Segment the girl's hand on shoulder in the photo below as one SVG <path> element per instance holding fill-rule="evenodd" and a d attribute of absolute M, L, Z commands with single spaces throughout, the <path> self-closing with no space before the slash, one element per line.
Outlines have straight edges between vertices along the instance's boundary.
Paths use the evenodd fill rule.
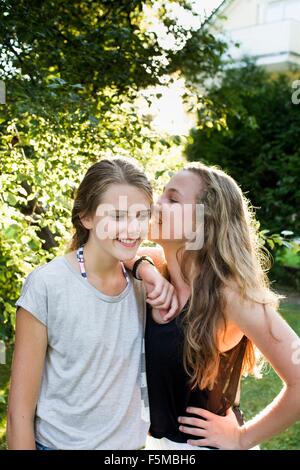
<path fill-rule="evenodd" d="M 155 267 L 148 263 L 144 263 L 139 272 L 145 286 L 147 294 L 147 301 L 153 308 L 153 319 L 159 323 L 166 323 L 174 318 L 178 309 L 178 301 L 175 289 L 171 283 L 165 279 L 159 271 Z"/>

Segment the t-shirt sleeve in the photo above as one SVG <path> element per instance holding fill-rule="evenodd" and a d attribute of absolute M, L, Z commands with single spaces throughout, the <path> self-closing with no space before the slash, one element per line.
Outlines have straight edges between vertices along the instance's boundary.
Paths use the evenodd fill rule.
<path fill-rule="evenodd" d="M 38 268 L 31 273 L 30 273 L 26 279 L 21 292 L 20 296 L 15 304 L 17 308 L 21 307 L 25 309 L 29 312 L 44 325 L 47 326 L 48 317 L 47 306 L 47 293 L 46 284 L 42 277 L 40 270 Z"/>

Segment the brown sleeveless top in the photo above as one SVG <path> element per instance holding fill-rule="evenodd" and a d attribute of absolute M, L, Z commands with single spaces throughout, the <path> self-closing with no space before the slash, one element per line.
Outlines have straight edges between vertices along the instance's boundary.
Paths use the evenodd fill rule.
<path fill-rule="evenodd" d="M 189 435 L 179 431 L 178 416 L 189 416 L 185 409 L 189 406 L 206 409 L 216 414 L 224 416 L 228 408 L 232 406 L 238 421 L 242 425 L 243 419 L 236 398 L 239 387 L 242 366 L 248 339 L 244 336 L 240 342 L 232 349 L 221 355 L 219 370 L 216 382 L 213 388 L 201 390 L 197 387 L 192 390 L 189 384 L 189 377 L 185 371 L 183 364 L 183 330 L 180 319 L 183 312 L 176 318 L 167 324 L 158 325 L 153 319 L 149 308 L 147 317 L 145 337 L 146 361 L 146 367 L 150 409 L 150 418 L 151 422 L 150 433 L 153 437 L 160 438 L 164 437 L 176 442 L 185 442 L 190 438 L 195 440 L 195 436 Z"/>

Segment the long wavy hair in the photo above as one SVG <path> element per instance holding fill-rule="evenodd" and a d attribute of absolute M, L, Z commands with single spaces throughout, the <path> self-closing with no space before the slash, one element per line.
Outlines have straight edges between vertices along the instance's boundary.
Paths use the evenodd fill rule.
<path fill-rule="evenodd" d="M 112 159 L 104 159 L 92 165 L 86 173 L 77 191 L 72 212 L 72 222 L 74 229 L 74 233 L 68 251 L 75 250 L 87 242 L 89 235 L 89 230 L 84 227 L 80 219 L 88 215 L 93 216 L 96 212 L 98 206 L 101 202 L 103 195 L 111 184 L 127 184 L 135 187 L 143 191 L 149 200 L 150 205 L 152 202 L 152 187 L 145 174 L 133 159 L 123 158 L 114 158 Z"/>
<path fill-rule="evenodd" d="M 210 167 L 197 162 L 187 165 L 184 169 L 199 176 L 203 189 L 199 190 L 199 194 L 196 202 L 204 205 L 204 226 L 195 229 L 204 231 L 203 247 L 195 252 L 187 250 L 183 253 L 181 265 L 184 278 L 189 282 L 191 278 L 191 263 L 195 268 L 195 274 L 192 280 L 192 293 L 189 308 L 184 317 L 185 338 L 184 351 L 184 366 L 190 377 L 192 387 L 212 388 L 216 380 L 219 368 L 221 355 L 218 348 L 218 333 L 221 321 L 226 326 L 226 320 L 224 316 L 225 300 L 223 292 L 225 286 L 233 281 L 238 288 L 241 296 L 262 303 L 264 307 L 268 304 L 277 305 L 280 296 L 271 291 L 266 273 L 270 264 L 270 258 L 260 243 L 258 230 L 253 208 L 234 179 L 217 167 Z M 257 357 L 253 343 L 248 340 L 241 373 L 254 373 L 257 365 Z"/>

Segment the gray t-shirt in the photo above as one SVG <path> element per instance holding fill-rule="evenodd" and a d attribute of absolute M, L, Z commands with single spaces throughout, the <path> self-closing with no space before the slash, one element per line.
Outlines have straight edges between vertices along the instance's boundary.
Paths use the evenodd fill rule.
<path fill-rule="evenodd" d="M 35 419 L 36 440 L 47 447 L 62 449 L 138 449 L 144 445 L 149 426 L 147 414 L 147 390 L 145 386 L 143 343 L 145 320 L 145 293 L 142 283 L 129 276 L 129 283 L 122 293 L 117 296 L 104 295 L 83 278 L 66 258 L 61 256 L 36 269 L 28 276 L 16 305 L 23 307 L 47 327 L 48 337 L 48 346 Z"/>

